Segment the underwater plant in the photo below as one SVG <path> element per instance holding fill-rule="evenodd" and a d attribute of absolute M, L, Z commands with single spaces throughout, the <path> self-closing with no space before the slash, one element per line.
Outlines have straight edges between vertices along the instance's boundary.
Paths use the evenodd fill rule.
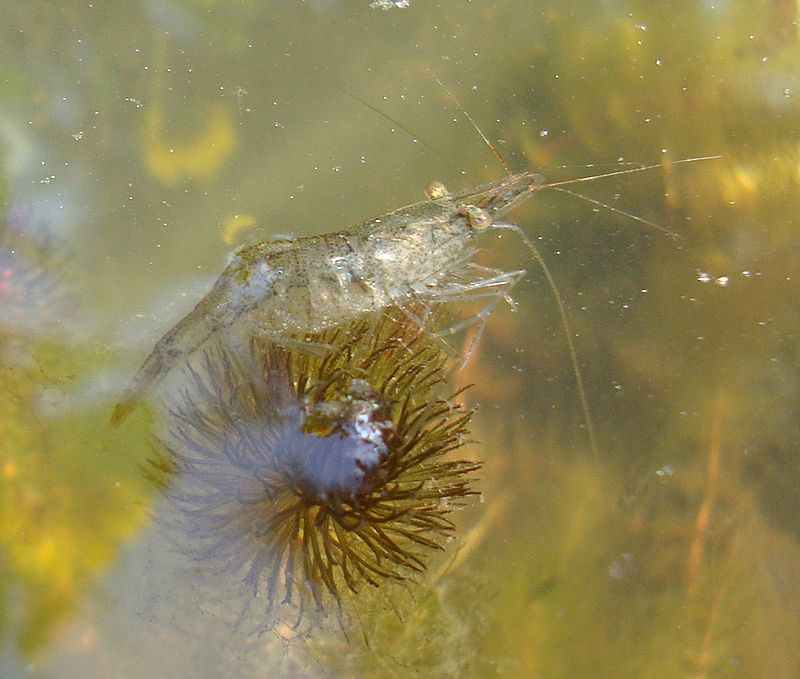
<path fill-rule="evenodd" d="M 235 573 L 265 605 L 266 614 L 275 613 L 282 604 L 296 626 L 313 609 L 322 620 L 332 609 L 340 621 L 347 616 L 345 597 L 361 592 L 365 585 L 414 581 L 456 528 L 449 515 L 474 493 L 469 484 L 480 462 L 452 459 L 450 454 L 465 443 L 471 412 L 456 402 L 456 394 L 447 394 L 443 348 L 410 319 L 358 321 L 309 338 L 325 351 L 284 348 L 259 337 L 241 345 L 217 344 L 187 368 L 189 379 L 174 403 L 168 407 L 162 454 L 152 465 L 172 507 L 170 524 L 199 568 L 221 573 Z"/>
<path fill-rule="evenodd" d="M 69 331 L 69 323 L 64 320 L 76 311 L 77 301 L 65 278 L 63 258 L 47 233 L 38 233 L 48 226 L 39 223 L 32 211 L 19 207 L 15 210 L 8 208 L 0 220 L 0 341 L 6 341 L 11 335 L 30 337 L 48 335 L 58 336 Z"/>

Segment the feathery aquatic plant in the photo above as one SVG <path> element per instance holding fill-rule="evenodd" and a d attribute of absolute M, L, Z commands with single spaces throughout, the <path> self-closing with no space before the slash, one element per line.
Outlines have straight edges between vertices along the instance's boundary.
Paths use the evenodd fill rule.
<path fill-rule="evenodd" d="M 267 612 L 288 603 L 298 622 L 310 608 L 325 612 L 332 601 L 340 611 L 345 593 L 358 593 L 364 585 L 411 579 L 423 572 L 431 555 L 455 529 L 449 514 L 473 493 L 468 483 L 480 463 L 452 459 L 450 454 L 465 443 L 470 414 L 445 391 L 444 356 L 439 345 L 410 321 L 385 318 L 376 322 L 361 321 L 313 337 L 313 342 L 330 347 L 323 351 L 280 347 L 266 339 L 255 339 L 246 347 L 216 346 L 188 369 L 190 378 L 178 402 L 170 408 L 163 457 L 157 461 L 178 526 L 199 566 L 240 574 L 257 596 L 265 599 Z"/>

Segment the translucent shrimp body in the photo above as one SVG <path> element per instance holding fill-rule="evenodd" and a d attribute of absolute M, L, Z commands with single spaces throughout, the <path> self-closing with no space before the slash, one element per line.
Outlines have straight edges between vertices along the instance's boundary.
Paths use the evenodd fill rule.
<path fill-rule="evenodd" d="M 242 321 L 279 343 L 291 342 L 296 335 L 314 334 L 391 306 L 403 308 L 412 303 L 430 304 L 461 299 L 502 296 L 520 278 L 524 271 L 505 272 L 478 266 L 471 261 L 476 251 L 475 238 L 539 188 L 542 176 L 524 171 L 453 196 L 441 184 L 433 183 L 427 188 L 428 200 L 394 210 L 346 230 L 288 241 L 265 241 L 242 246 L 231 255 L 229 263 L 206 296 L 155 344 L 113 412 L 111 423 L 116 426 L 179 363 L 220 332 Z"/>

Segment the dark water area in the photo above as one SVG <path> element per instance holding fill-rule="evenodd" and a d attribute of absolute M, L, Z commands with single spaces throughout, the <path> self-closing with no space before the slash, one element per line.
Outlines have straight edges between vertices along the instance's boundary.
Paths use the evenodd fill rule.
<path fill-rule="evenodd" d="M 800 109 L 800 9 L 791 2 L 532 2 L 517 0 L 386 3 L 347 1 L 56 3 L 9 1 L 0 8 L 0 367 L 0 674 L 4 677 L 614 677 L 797 677 L 800 672 L 800 287 Z M 614 176 L 544 188 L 506 217 L 532 240 L 556 282 L 557 298 L 537 262 L 513 232 L 489 232 L 475 261 L 501 271 L 527 269 L 509 304 L 500 300 L 467 367 L 419 386 L 432 410 L 416 419 L 400 394 L 421 376 L 377 340 L 384 326 L 347 326 L 358 365 L 344 376 L 324 362 L 326 335 L 314 347 L 284 346 L 269 380 L 259 378 L 260 354 L 241 337 L 232 339 L 252 412 L 279 383 L 305 436 L 359 438 L 346 471 L 360 489 L 345 496 L 316 482 L 311 510 L 264 520 L 260 505 L 278 504 L 275 478 L 261 467 L 244 493 L 225 484 L 241 475 L 241 459 L 210 437 L 206 401 L 241 443 L 256 440 L 236 416 L 236 397 L 208 380 L 202 356 L 174 371 L 161 391 L 116 429 L 107 424 L 114 405 L 150 349 L 209 289 L 235 247 L 251 241 L 332 232 L 421 199 L 432 178 L 456 192 L 527 169 L 542 173 L 547 185 L 613 172 Z M 204 495 L 250 511 L 241 522 L 218 518 L 199 528 L 178 482 L 198 469 L 196 454 L 219 446 Z M 263 580 L 254 588 L 250 569 L 280 578 L 274 592 L 294 592 L 286 616 L 274 620 Z M 426 366 L 453 359 L 434 338 L 422 338 Z M 562 301 L 586 398 L 581 396 L 557 300 Z M 349 572 L 342 531 L 363 531 Z M 262 538 L 288 545 L 281 560 L 255 545 Z M 364 504 L 382 483 L 396 505 Z M 483 306 L 479 300 L 445 310 L 463 319 Z M 404 338 L 421 310 L 394 318 Z M 442 427 L 427 449 L 422 422 Z M 436 464 L 410 473 L 403 465 L 431 458 Z M 477 328 L 446 336 L 454 347 Z M 417 505 L 410 487 L 429 494 Z"/>

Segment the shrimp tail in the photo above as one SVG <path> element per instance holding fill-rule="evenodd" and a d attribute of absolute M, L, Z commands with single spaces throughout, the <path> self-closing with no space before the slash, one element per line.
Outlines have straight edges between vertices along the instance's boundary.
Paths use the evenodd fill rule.
<path fill-rule="evenodd" d="M 136 374 L 120 400 L 115 406 L 109 422 L 113 428 L 119 426 L 143 399 L 145 393 L 158 384 L 165 376 L 174 363 L 191 351 L 191 347 L 182 347 L 175 341 L 179 338 L 172 331 L 158 342 Z"/>
<path fill-rule="evenodd" d="M 115 427 L 119 426 L 144 398 L 146 393 L 154 388 L 162 381 L 175 365 L 195 351 L 221 329 L 231 325 L 239 315 L 230 313 L 220 316 L 217 295 L 211 294 L 198 303 L 193 310 L 159 340 L 134 377 L 120 400 L 116 405 L 110 419 L 110 426 Z"/>
<path fill-rule="evenodd" d="M 129 397 L 125 396 L 115 406 L 109 421 L 110 426 L 115 428 L 119 426 L 136 407 L 138 405 L 138 401 L 134 396 Z"/>

